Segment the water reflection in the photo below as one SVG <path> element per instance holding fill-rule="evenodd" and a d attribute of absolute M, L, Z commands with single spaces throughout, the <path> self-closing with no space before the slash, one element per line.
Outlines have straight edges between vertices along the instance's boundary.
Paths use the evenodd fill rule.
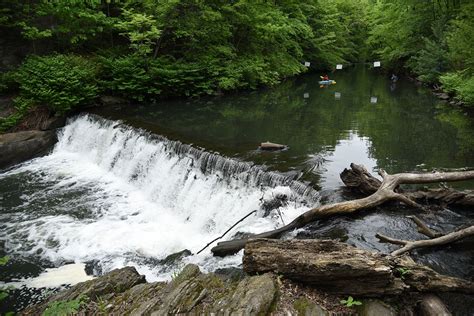
<path fill-rule="evenodd" d="M 324 169 L 322 173 L 321 186 L 325 188 L 334 188 L 343 185 L 342 181 L 340 179 L 339 175 L 344 168 L 348 168 L 351 162 L 357 161 L 358 164 L 363 164 L 370 171 L 376 170 L 377 161 L 370 156 L 369 151 L 371 144 L 369 139 L 365 137 L 361 137 L 354 131 L 350 131 L 349 134 L 348 139 L 341 140 L 335 147 L 330 150 L 325 158 L 327 162 L 324 166 Z"/>

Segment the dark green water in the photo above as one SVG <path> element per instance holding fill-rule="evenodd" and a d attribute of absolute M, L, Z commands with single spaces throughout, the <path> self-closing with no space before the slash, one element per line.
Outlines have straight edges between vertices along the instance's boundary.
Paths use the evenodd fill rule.
<path fill-rule="evenodd" d="M 98 109 L 93 112 L 109 118 L 122 120 L 129 124 L 187 143 L 191 143 L 226 155 L 265 165 L 282 172 L 300 172 L 303 180 L 309 180 L 315 187 L 332 188 L 341 185 L 338 174 L 352 162 L 366 165 L 370 169 L 384 168 L 389 172 L 398 172 L 439 168 L 474 167 L 474 120 L 458 109 L 454 109 L 435 98 L 428 89 L 420 88 L 402 78 L 396 83 L 391 83 L 387 76 L 364 66 L 359 66 L 331 74 L 331 78 L 337 81 L 336 85 L 320 87 L 318 75 L 307 75 L 295 80 L 288 80 L 275 88 L 214 98 L 182 101 L 170 101 L 155 105 Z M 266 153 L 255 150 L 264 140 L 289 145 L 289 150 L 276 153 Z"/>

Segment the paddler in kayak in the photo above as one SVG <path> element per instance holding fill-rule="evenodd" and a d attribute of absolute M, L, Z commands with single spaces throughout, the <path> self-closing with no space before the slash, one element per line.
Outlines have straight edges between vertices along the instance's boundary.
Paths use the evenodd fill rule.
<path fill-rule="evenodd" d="M 326 73 L 324 76 L 320 76 L 320 77 L 322 81 L 319 81 L 320 87 L 327 87 L 327 86 L 336 84 L 337 83 L 333 80 L 329 79 L 328 75 Z"/>

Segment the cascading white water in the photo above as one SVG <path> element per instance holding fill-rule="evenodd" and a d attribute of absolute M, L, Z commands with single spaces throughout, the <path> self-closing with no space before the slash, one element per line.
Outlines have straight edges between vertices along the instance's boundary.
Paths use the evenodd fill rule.
<path fill-rule="evenodd" d="M 287 222 L 303 212 L 317 199 L 317 193 L 300 183 L 244 162 L 236 161 L 129 127 L 120 123 L 85 114 L 70 121 L 59 135 L 59 141 L 50 155 L 33 160 L 0 175 L 0 182 L 6 179 L 29 183 L 34 185 L 34 189 L 25 190 L 16 204 L 6 205 L 5 200 L 0 199 L 0 207 L 7 211 L 0 215 L 3 223 L 0 239 L 5 240 L 7 251 L 24 256 L 39 256 L 56 263 L 67 261 L 84 262 L 96 260 L 104 271 L 127 265 L 133 265 L 150 280 L 167 278 L 171 272 L 159 266 L 159 259 L 186 248 L 194 253 L 252 210 L 260 210 L 263 202 L 284 193 L 292 202 L 280 207 L 282 218 L 274 212 L 265 218 L 262 211 L 247 219 L 232 230 L 226 238 L 237 232 L 262 232 L 280 226 L 282 220 Z M 241 254 L 224 259 L 213 258 L 208 250 L 199 255 L 187 257 L 185 261 L 197 263 L 205 270 L 240 264 Z"/>

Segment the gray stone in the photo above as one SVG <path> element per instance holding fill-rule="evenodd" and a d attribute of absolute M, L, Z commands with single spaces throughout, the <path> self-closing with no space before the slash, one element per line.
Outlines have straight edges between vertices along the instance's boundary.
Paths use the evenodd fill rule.
<path fill-rule="evenodd" d="M 357 308 L 359 316 L 396 316 L 397 312 L 390 306 L 383 302 L 379 300 L 363 300 L 361 305 Z"/>
<path fill-rule="evenodd" d="M 64 126 L 66 122 L 66 117 L 64 116 L 55 116 L 51 117 L 42 122 L 41 123 L 39 127 L 41 131 L 49 130 L 53 130 Z"/>
<path fill-rule="evenodd" d="M 215 312 L 224 312 L 225 315 L 266 315 L 269 311 L 272 304 L 275 299 L 277 291 L 274 280 L 271 276 L 271 274 L 265 274 L 263 275 L 246 278 L 239 283 L 233 295 L 227 297 L 216 303 L 214 308 Z"/>
<path fill-rule="evenodd" d="M 24 131 L 20 132 L 0 135 L 0 169 L 5 168 L 10 166 L 47 153 L 57 141 L 57 137 L 55 131 Z"/>
<path fill-rule="evenodd" d="M 445 93 L 437 93 L 437 95 L 436 93 L 437 97 L 443 100 L 447 100 L 450 99 L 449 95 Z"/>
<path fill-rule="evenodd" d="M 87 296 L 87 298 L 94 301 L 99 297 L 106 298 L 115 294 L 124 292 L 132 288 L 136 285 L 141 284 L 146 282 L 145 277 L 139 274 L 134 267 L 127 267 L 114 270 L 101 277 L 80 283 L 51 297 L 43 303 L 30 307 L 21 312 L 20 315 L 40 315 L 46 308 L 50 302 L 59 301 L 68 301 L 76 299 L 82 296 Z"/>
<path fill-rule="evenodd" d="M 450 316 L 452 315 L 447 308 L 440 298 L 437 296 L 432 294 L 428 294 L 423 297 L 423 298 L 420 304 L 419 309 L 419 314 L 422 316 Z"/>
<path fill-rule="evenodd" d="M 167 266 L 173 265 L 178 261 L 179 261 L 185 257 L 189 256 L 193 253 L 187 249 L 184 249 L 184 250 L 169 255 L 165 258 L 161 260 L 160 259 L 160 264 L 163 265 L 169 265 Z"/>
<path fill-rule="evenodd" d="M 328 316 L 330 315 L 328 311 L 324 308 L 317 304 L 311 301 L 306 298 L 298 298 L 293 304 L 293 306 L 298 313 L 298 315 L 311 316 Z"/>

